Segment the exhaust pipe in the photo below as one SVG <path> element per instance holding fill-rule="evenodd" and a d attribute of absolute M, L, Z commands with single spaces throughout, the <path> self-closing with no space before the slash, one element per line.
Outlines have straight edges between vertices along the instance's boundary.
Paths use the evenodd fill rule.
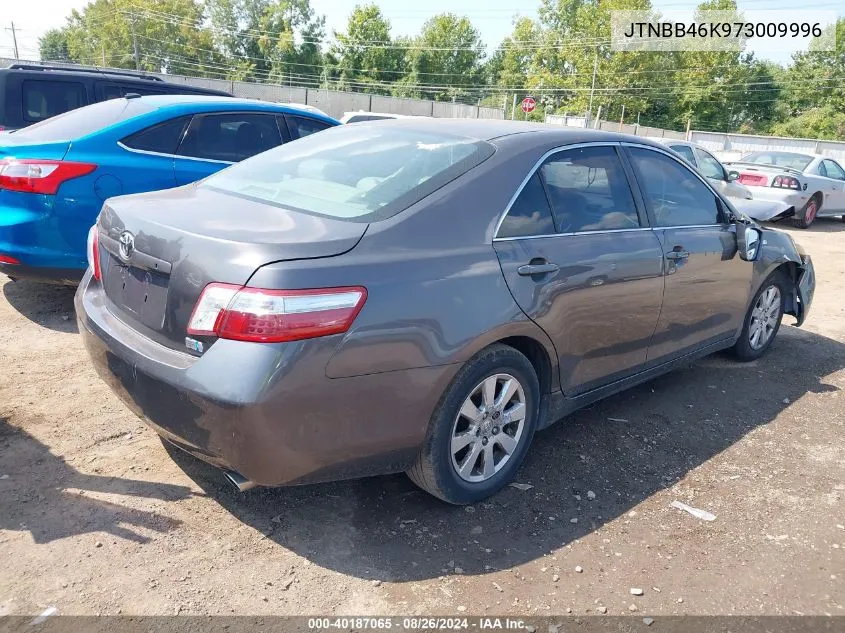
<path fill-rule="evenodd" d="M 257 484 L 247 479 L 238 472 L 226 470 L 224 473 L 226 477 L 240 492 L 244 492 L 253 488 L 257 487 Z"/>

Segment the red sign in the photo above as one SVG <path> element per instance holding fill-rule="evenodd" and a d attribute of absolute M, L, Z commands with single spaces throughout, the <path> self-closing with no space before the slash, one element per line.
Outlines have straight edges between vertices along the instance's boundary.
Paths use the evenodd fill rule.
<path fill-rule="evenodd" d="M 523 112 L 528 113 L 533 112 L 536 106 L 536 102 L 534 98 L 529 96 L 522 100 L 521 104 L 521 108 Z"/>

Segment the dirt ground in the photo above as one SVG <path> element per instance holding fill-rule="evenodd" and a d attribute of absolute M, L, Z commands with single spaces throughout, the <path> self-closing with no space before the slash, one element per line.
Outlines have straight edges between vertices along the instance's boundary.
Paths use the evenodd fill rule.
<path fill-rule="evenodd" d="M 540 433 L 516 481 L 534 486 L 526 491 L 510 487 L 487 502 L 466 508 L 450 507 L 417 490 L 404 475 L 297 488 L 236 492 L 217 471 L 187 456 L 172 453 L 106 389 L 89 366 L 74 322 L 71 290 L 0 280 L 0 614 L 36 614 L 54 605 L 60 614 L 464 614 L 468 615 L 623 614 L 845 614 L 845 223 L 821 219 L 808 231 L 790 230 L 814 257 L 819 282 L 810 317 L 802 329 L 784 325 L 768 357 L 745 366 L 716 355 L 593 406 Z M 708 523 L 668 506 L 677 499 L 718 516 Z"/>

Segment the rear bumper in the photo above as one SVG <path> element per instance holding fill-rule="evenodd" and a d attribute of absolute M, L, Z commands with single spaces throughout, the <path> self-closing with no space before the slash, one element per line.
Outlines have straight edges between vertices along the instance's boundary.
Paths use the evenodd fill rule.
<path fill-rule="evenodd" d="M 753 218 L 763 221 L 787 217 L 801 211 L 809 199 L 812 192 L 756 186 L 748 186 L 753 196 L 752 200 L 739 202 L 734 199 L 735 206 Z"/>
<path fill-rule="evenodd" d="M 81 216 L 96 218 L 96 209 L 89 213 L 82 213 L 66 199 L 55 196 L 14 192 L 2 190 L 0 194 L 0 254 L 11 256 L 22 263 L 16 266 L 4 265 L 1 271 L 17 278 L 27 278 L 77 284 L 84 273 L 87 263 L 85 251 L 87 231 L 93 221 Z"/>
<path fill-rule="evenodd" d="M 425 438 L 431 413 L 460 365 L 450 365 L 335 379 L 326 378 L 325 368 L 339 338 L 331 337 L 296 343 L 260 344 L 219 339 L 200 357 L 165 347 L 146 338 L 122 322 L 109 311 L 100 284 L 86 275 L 79 287 L 75 301 L 79 329 L 96 370 L 125 404 L 162 436 L 200 458 L 222 468 L 234 470 L 257 484 L 275 486 L 399 472 L 411 467 Z"/>
<path fill-rule="evenodd" d="M 16 265 L 0 262 L 0 272 L 15 280 L 24 279 L 46 283 L 75 286 L 79 283 L 84 274 L 85 270 L 80 269 L 55 268 L 23 265 L 25 264 Z"/>
<path fill-rule="evenodd" d="M 790 201 L 786 200 L 772 201 L 774 200 L 752 199 L 732 199 L 731 201 L 736 208 L 755 220 L 762 221 L 770 221 L 785 218 L 794 215 L 796 208 Z"/>

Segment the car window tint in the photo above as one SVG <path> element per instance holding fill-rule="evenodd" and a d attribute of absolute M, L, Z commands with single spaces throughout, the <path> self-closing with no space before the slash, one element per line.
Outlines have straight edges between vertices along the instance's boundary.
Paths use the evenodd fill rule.
<path fill-rule="evenodd" d="M 655 216 L 657 226 L 709 225 L 719 223 L 719 209 L 716 197 L 708 187 L 685 165 L 657 151 L 638 148 L 629 148 L 631 157 L 646 200 Z"/>
<path fill-rule="evenodd" d="M 295 140 L 326 129 L 332 126 L 322 121 L 301 117 L 286 115 L 287 124 L 292 139 Z"/>
<path fill-rule="evenodd" d="M 240 114 L 209 114 L 195 117 L 178 151 L 178 155 L 229 162 L 237 162 L 280 145 L 282 142 L 274 116 L 249 113 Z"/>
<path fill-rule="evenodd" d="M 497 237 L 519 237 L 535 235 L 548 235 L 556 233 L 548 200 L 538 173 L 535 173 L 526 184 L 510 208 L 499 229 Z"/>
<path fill-rule="evenodd" d="M 682 156 L 688 162 L 693 165 L 695 165 L 695 161 L 693 153 L 691 147 L 683 145 L 671 145 L 670 148 Z"/>
<path fill-rule="evenodd" d="M 711 179 L 723 180 L 725 176 L 723 168 L 720 162 L 714 157 L 708 153 L 700 149 L 696 149 L 696 155 L 698 159 L 698 166 L 702 174 Z"/>
<path fill-rule="evenodd" d="M 180 142 L 186 126 L 190 120 L 189 115 L 163 122 L 140 131 L 122 140 L 123 144 L 133 149 L 164 154 L 175 154 Z"/>
<path fill-rule="evenodd" d="M 822 176 L 827 177 L 828 175 L 826 167 L 824 163 L 825 162 L 820 162 L 817 167 L 817 173 Z"/>
<path fill-rule="evenodd" d="M 831 160 L 825 160 L 821 163 L 826 169 L 827 175 L 828 177 L 836 179 L 845 181 L 845 172 L 839 164 Z"/>
<path fill-rule="evenodd" d="M 555 154 L 544 163 L 540 170 L 545 181 L 558 231 L 563 233 L 585 231 L 635 228 L 640 226 L 635 204 L 624 170 L 614 148 L 606 145 L 568 150 Z"/>
<path fill-rule="evenodd" d="M 102 96 L 103 100 L 107 100 L 112 99 L 119 98 L 123 96 L 123 92 L 119 86 L 112 84 L 106 84 L 102 86 Z"/>
<path fill-rule="evenodd" d="M 83 84 L 79 83 L 56 81 L 24 81 L 22 87 L 23 110 L 24 118 L 28 121 L 41 121 L 85 105 L 85 92 Z"/>

